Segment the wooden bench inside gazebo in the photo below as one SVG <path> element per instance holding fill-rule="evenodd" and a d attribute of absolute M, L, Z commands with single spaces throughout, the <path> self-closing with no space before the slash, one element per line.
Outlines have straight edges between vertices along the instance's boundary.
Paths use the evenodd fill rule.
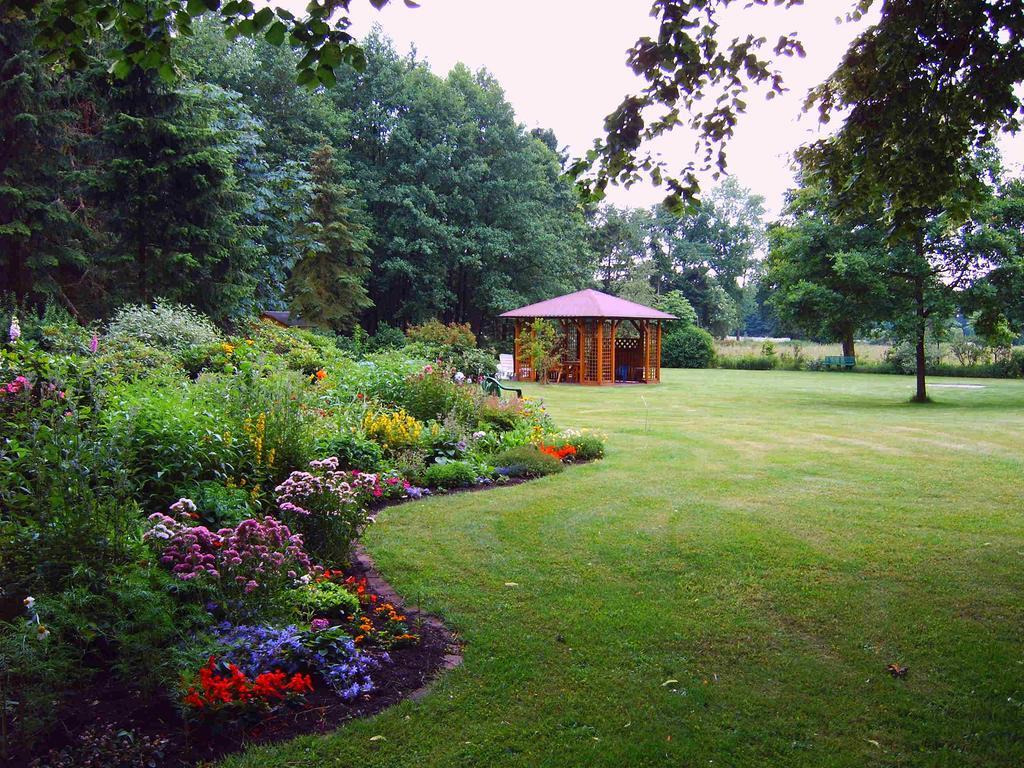
<path fill-rule="evenodd" d="M 660 383 L 662 322 L 677 319 L 671 314 L 592 289 L 586 289 L 503 313 L 501 317 L 514 321 L 514 377 L 521 381 L 534 381 L 538 375 L 533 361 L 525 353 L 526 341 L 533 319 L 540 318 L 551 321 L 559 331 L 557 350 L 558 363 L 548 369 L 548 377 L 555 382 L 597 385 L 620 383 L 649 383 Z"/>

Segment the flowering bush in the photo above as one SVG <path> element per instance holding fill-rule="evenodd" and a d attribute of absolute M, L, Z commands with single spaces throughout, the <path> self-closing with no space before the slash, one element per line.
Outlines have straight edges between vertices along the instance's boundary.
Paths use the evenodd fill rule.
<path fill-rule="evenodd" d="M 602 458 L 604 454 L 604 449 L 606 438 L 602 435 L 591 431 L 568 429 L 559 433 L 558 438 L 575 448 L 574 458 L 583 461 Z"/>
<path fill-rule="evenodd" d="M 409 632 L 406 622 L 406 616 L 400 613 L 392 603 L 380 600 L 378 595 L 368 589 L 367 579 L 352 576 L 345 579 L 344 586 L 358 599 L 361 610 L 348 617 L 355 643 L 362 645 L 376 645 L 386 649 L 402 645 L 414 644 L 420 640 L 418 636 Z"/>
<path fill-rule="evenodd" d="M 256 707 L 269 708 L 281 702 L 301 696 L 313 690 L 312 680 L 308 675 L 299 673 L 287 674 L 279 670 L 260 673 L 251 680 L 237 665 L 223 661 L 218 662 L 215 656 L 211 656 L 207 664 L 199 670 L 196 682 L 188 687 L 182 701 L 192 711 L 221 712 L 226 709 L 242 710 Z"/>
<path fill-rule="evenodd" d="M 381 444 L 384 449 L 393 451 L 405 447 L 416 445 L 419 441 L 423 431 L 423 424 L 403 409 L 393 412 L 367 412 L 363 422 L 363 428 L 367 435 Z"/>
<path fill-rule="evenodd" d="M 375 475 L 338 469 L 337 457 L 309 462 L 309 471 L 293 471 L 284 482 L 275 489 L 278 507 L 283 517 L 305 535 L 310 551 L 325 559 L 345 559 L 352 540 L 367 520 L 366 505 L 369 500 L 383 495 Z"/>
<path fill-rule="evenodd" d="M 108 335 L 114 339 L 133 339 L 154 347 L 179 351 L 198 345 L 210 344 L 220 340 L 220 333 L 209 319 L 191 308 L 158 299 L 152 306 L 140 305 L 126 305 L 117 310 L 108 326 Z"/>
<path fill-rule="evenodd" d="M 261 521 L 253 519 L 244 520 L 238 526 L 213 532 L 201 525 L 189 525 L 197 510 L 189 499 L 182 499 L 170 507 L 178 519 L 157 512 L 149 517 L 150 528 L 142 537 L 159 551 L 161 564 L 169 567 L 174 575 L 185 581 L 202 578 L 212 581 L 227 595 L 256 597 L 252 593 L 273 594 L 316 571 L 304 549 L 301 534 L 292 534 L 288 526 L 268 515 Z"/>
<path fill-rule="evenodd" d="M 561 446 L 545 445 L 543 442 L 538 444 L 538 450 L 561 461 L 576 454 L 576 449 L 574 445 L 568 443 Z"/>
<path fill-rule="evenodd" d="M 293 625 L 283 628 L 222 624 L 218 629 L 218 640 L 225 648 L 224 659 L 233 664 L 245 675 L 254 676 L 268 670 L 282 670 L 288 672 L 303 669 L 320 677 L 345 701 L 372 690 L 371 671 L 379 665 L 377 660 L 360 652 L 351 637 L 340 628 L 326 628 L 322 626 L 304 632 Z"/>

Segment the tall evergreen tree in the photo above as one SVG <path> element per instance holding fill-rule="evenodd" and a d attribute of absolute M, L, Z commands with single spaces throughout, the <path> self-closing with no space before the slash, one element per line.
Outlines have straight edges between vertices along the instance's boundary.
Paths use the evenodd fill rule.
<path fill-rule="evenodd" d="M 151 300 L 159 296 L 192 304 L 215 317 L 227 318 L 250 309 L 260 257 L 259 234 L 248 215 L 252 209 L 251 191 L 240 181 L 240 158 L 258 142 L 253 124 L 244 108 L 218 87 L 205 84 L 170 90 L 149 76 L 134 73 L 114 87 L 105 106 L 104 125 L 96 145 L 97 170 L 93 183 L 93 198 L 106 214 L 104 225 L 110 241 L 103 258 L 110 276 L 111 300 Z"/>
<path fill-rule="evenodd" d="M 369 231 L 350 202 L 351 192 L 340 181 L 333 148 L 325 143 L 312 156 L 310 166 L 312 192 L 307 221 L 299 228 L 305 251 L 295 265 L 288 282 L 291 307 L 302 318 L 316 325 L 337 330 L 350 330 L 357 321 L 362 311 L 373 305 L 365 286 L 369 270 Z"/>
<path fill-rule="evenodd" d="M 0 23 L 0 293 L 11 290 L 19 302 L 37 302 L 54 296 L 69 304 L 61 286 L 62 278 L 82 268 L 86 260 L 81 240 L 87 234 L 73 214 L 68 204 L 77 196 L 69 191 L 69 170 L 62 144 L 72 115 L 63 106 L 60 90 L 50 70 L 42 64 L 32 42 L 33 30 L 22 22 Z"/>

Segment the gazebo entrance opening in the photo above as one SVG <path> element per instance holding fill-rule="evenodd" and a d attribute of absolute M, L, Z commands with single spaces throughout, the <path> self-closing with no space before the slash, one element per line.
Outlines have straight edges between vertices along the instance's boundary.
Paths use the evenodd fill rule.
<path fill-rule="evenodd" d="M 552 322 L 559 331 L 556 349 L 557 363 L 547 370 L 551 381 L 594 385 L 620 383 L 659 383 L 660 377 L 662 322 L 676 318 L 666 313 L 593 290 L 585 290 L 518 309 L 501 315 L 514 320 L 514 376 L 521 381 L 535 381 L 539 374 L 527 351 L 532 322 L 539 317 Z"/>

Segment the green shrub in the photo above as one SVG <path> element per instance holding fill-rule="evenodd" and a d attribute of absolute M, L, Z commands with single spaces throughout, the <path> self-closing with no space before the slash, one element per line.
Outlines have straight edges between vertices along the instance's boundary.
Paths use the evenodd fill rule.
<path fill-rule="evenodd" d="M 481 424 L 492 427 L 502 432 L 511 430 L 524 420 L 523 409 L 524 401 L 516 397 L 502 398 L 495 396 L 489 396 L 482 401 L 479 408 L 479 419 Z"/>
<path fill-rule="evenodd" d="M 442 464 L 431 464 L 422 473 L 419 479 L 420 484 L 430 487 L 449 489 L 470 486 L 474 484 L 478 475 L 475 466 L 463 461 L 453 461 Z"/>
<path fill-rule="evenodd" d="M 994 363 L 995 367 L 999 370 L 1001 375 L 1010 378 L 1020 378 L 1024 377 L 1024 350 L 1020 349 L 1015 349 L 1007 356 Z"/>
<path fill-rule="evenodd" d="M 428 342 L 416 341 L 408 344 L 404 350 L 407 354 L 439 364 L 453 373 L 460 372 L 469 378 L 477 378 L 481 376 L 493 376 L 497 369 L 497 355 L 491 350 L 478 349 L 473 347 L 454 346 Z"/>
<path fill-rule="evenodd" d="M 592 432 L 583 432 L 575 430 L 566 430 L 558 436 L 564 443 L 572 445 L 575 449 L 574 459 L 581 461 L 603 458 L 605 449 L 605 439 L 601 436 Z"/>
<path fill-rule="evenodd" d="M 107 335 L 113 339 L 133 339 L 153 347 L 179 352 L 192 346 L 209 344 L 220 340 L 221 334 L 209 319 L 192 308 L 158 299 L 152 306 L 140 305 L 125 305 L 116 311 L 108 326 Z"/>
<path fill-rule="evenodd" d="M 427 362 L 410 356 L 405 350 L 396 350 L 369 355 L 364 360 L 346 365 L 335 372 L 335 385 L 339 395 L 354 399 L 359 394 L 388 406 L 399 406 L 403 399 L 406 381 L 409 377 L 422 371 Z"/>
<path fill-rule="evenodd" d="M 151 511 L 162 510 L 175 498 L 175 489 L 207 480 L 226 481 L 235 476 L 247 446 L 241 429 L 223 416 L 223 403 L 220 408 L 200 397 L 194 384 L 143 381 L 121 389 L 104 416 L 108 434 L 130 446 L 129 469 L 141 488 L 141 497 Z"/>
<path fill-rule="evenodd" d="M 331 581 L 321 581 L 290 591 L 287 596 L 296 610 L 308 620 L 316 616 L 338 618 L 357 613 L 360 606 L 357 596 L 342 585 Z"/>
<path fill-rule="evenodd" d="M 0 422 L 5 439 L 0 444 L 0 549 L 0 584 L 11 590 L 55 589 L 79 563 L 91 563 L 98 567 L 117 564 L 133 558 L 138 551 L 139 528 L 142 516 L 134 499 L 135 488 L 124 466 L 131 455 L 122 440 L 107 438 L 95 424 L 76 415 L 45 420 L 41 408 L 27 428 L 21 431 L 13 421 Z"/>
<path fill-rule="evenodd" d="M 407 342 L 407 338 L 401 329 L 386 324 L 382 324 L 378 326 L 375 334 L 368 340 L 367 345 L 369 352 L 376 352 L 395 349 L 399 349 L 405 346 Z"/>
<path fill-rule="evenodd" d="M 314 456 L 317 394 L 301 374 L 291 371 L 280 371 L 270 376 L 232 375 L 205 375 L 195 384 L 197 402 L 222 416 L 230 437 L 239 452 L 239 463 L 233 476 L 240 484 L 244 481 L 268 491 L 281 482 L 294 468 L 305 466 Z"/>
<path fill-rule="evenodd" d="M 181 370 L 178 359 L 168 351 L 149 346 L 131 337 L 105 337 L 99 340 L 97 354 L 94 359 L 99 372 L 107 381 L 134 381 L 152 375 L 156 372 L 165 371 L 173 374 Z"/>
<path fill-rule="evenodd" d="M 562 472 L 565 466 L 557 458 L 542 452 L 534 445 L 523 445 L 502 451 L 492 458 L 492 462 L 495 466 L 498 473 L 513 477 L 537 477 Z"/>
<path fill-rule="evenodd" d="M 243 488 L 231 487 L 216 481 L 205 481 L 178 489 L 174 495 L 180 497 L 185 497 L 193 501 L 196 507 L 196 512 L 199 516 L 198 523 L 214 530 L 227 527 L 234 527 L 243 520 L 254 516 L 250 493 Z"/>
<path fill-rule="evenodd" d="M 41 347 L 54 354 L 84 354 L 88 352 L 91 339 L 93 334 L 91 330 L 84 327 L 62 306 L 48 303 L 39 324 L 39 341 Z"/>
<path fill-rule="evenodd" d="M 477 398 L 483 395 L 474 384 L 457 384 L 450 378 L 447 372 L 428 365 L 418 373 L 411 376 L 406 380 L 400 404 L 408 413 L 421 421 L 439 420 L 450 416 L 460 425 L 468 429 L 476 426 L 478 421 L 478 411 Z"/>
<path fill-rule="evenodd" d="M 707 368 L 714 358 L 714 342 L 710 333 L 703 329 L 696 326 L 686 326 L 674 329 L 664 336 L 662 340 L 662 366 L 668 368 Z"/>
<path fill-rule="evenodd" d="M 374 473 L 384 468 L 384 456 L 381 446 L 367 437 L 363 432 L 357 429 L 349 428 L 338 432 L 327 439 L 320 442 L 318 453 L 326 457 L 331 456 L 339 459 L 339 468 Z"/>
<path fill-rule="evenodd" d="M 477 340 L 469 325 L 452 323 L 447 325 L 434 318 L 425 323 L 408 328 L 405 335 L 410 342 L 421 342 L 452 347 L 475 348 L 477 344 Z"/>

